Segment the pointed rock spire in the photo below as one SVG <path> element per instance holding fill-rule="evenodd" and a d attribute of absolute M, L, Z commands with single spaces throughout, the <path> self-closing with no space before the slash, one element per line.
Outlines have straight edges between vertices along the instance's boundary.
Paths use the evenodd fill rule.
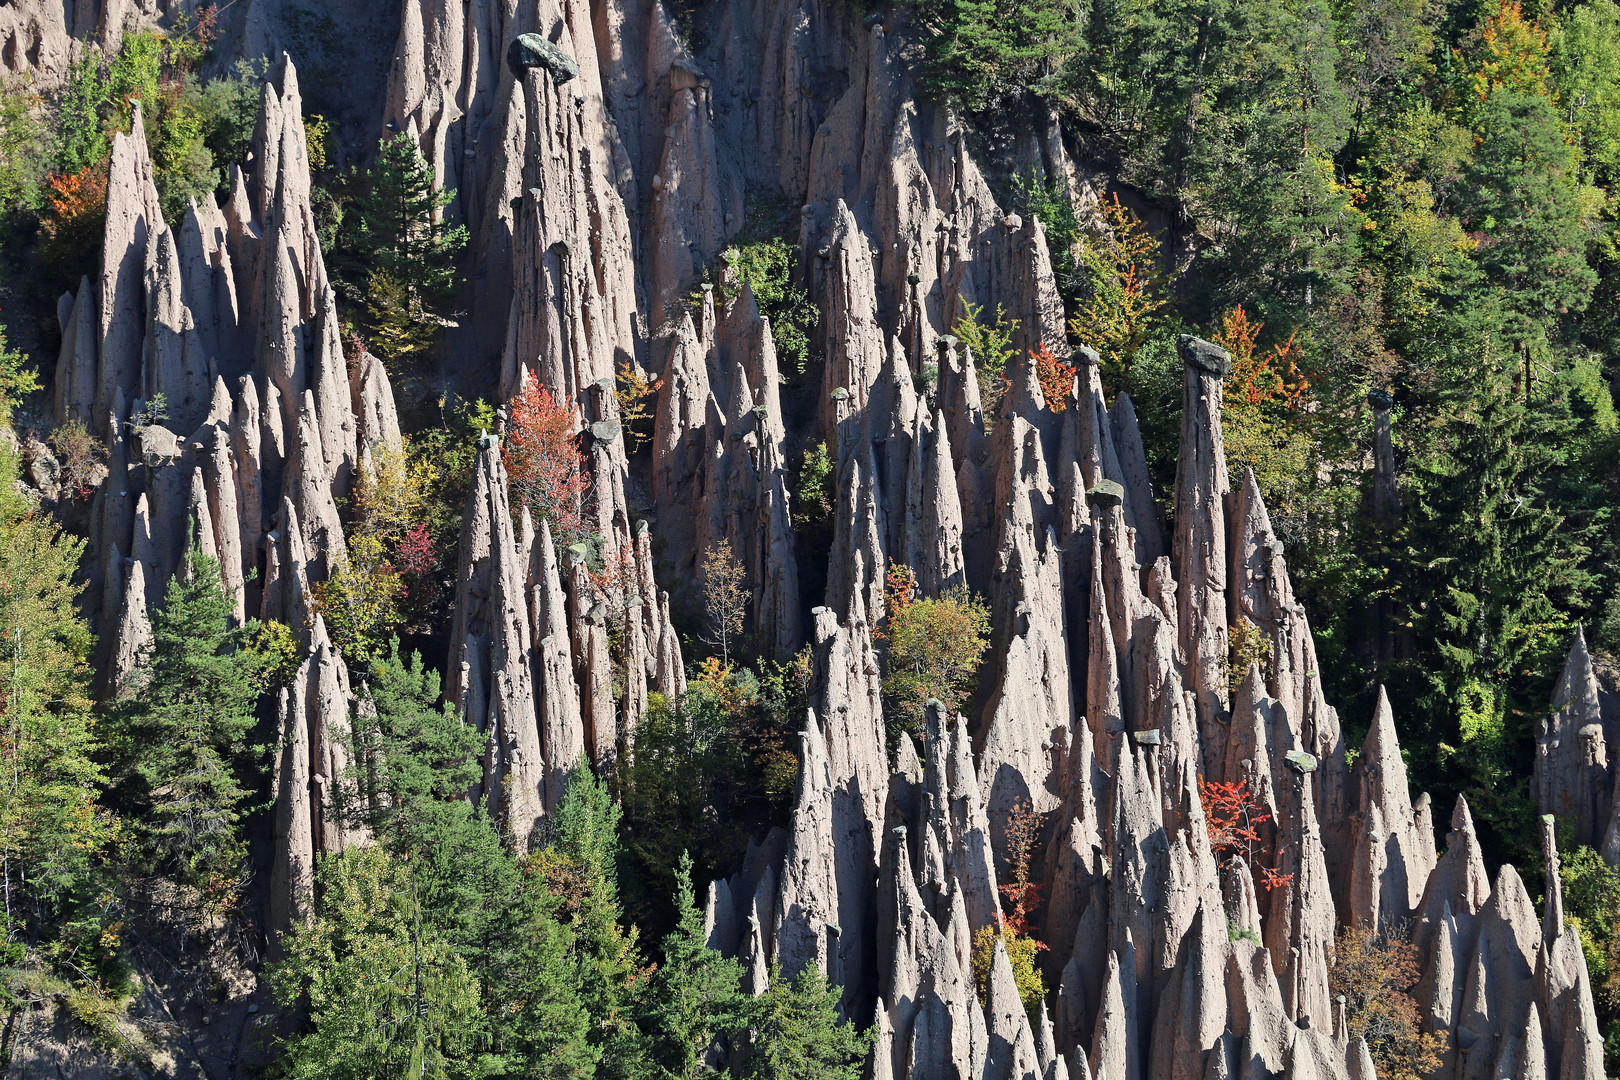
<path fill-rule="evenodd" d="M 1197 701 L 1200 727 L 1207 730 L 1226 709 L 1227 612 L 1226 607 L 1227 567 L 1224 501 L 1229 491 L 1221 422 L 1223 382 L 1231 361 L 1227 353 L 1215 345 L 1183 334 L 1177 344 L 1185 367 L 1180 456 L 1178 463 L 1175 503 L 1175 531 L 1172 545 L 1178 589 L 1180 643 Z"/>
<path fill-rule="evenodd" d="M 1466 980 L 1457 1034 L 1461 1053 L 1460 1080 L 1475 1080 L 1491 1076 L 1497 1049 L 1492 1035 L 1523 1033 L 1529 1023 L 1536 990 L 1533 965 L 1542 933 L 1532 903 L 1515 869 L 1505 864 L 1499 871 L 1495 886 L 1478 920 L 1477 942 Z"/>
<path fill-rule="evenodd" d="M 1612 784 L 1598 696 L 1598 686 L 1582 628 L 1578 628 L 1553 696 L 1551 717 L 1546 720 L 1537 741 L 1533 786 L 1541 813 L 1552 814 L 1572 830 L 1574 843 L 1594 847 L 1602 842 L 1611 817 Z"/>
<path fill-rule="evenodd" d="M 1121 390 L 1109 415 L 1120 465 L 1129 522 L 1135 531 L 1137 562 L 1144 567 L 1152 565 L 1160 556 L 1165 554 L 1161 515 L 1151 487 L 1145 450 L 1134 406 L 1128 393 Z"/>
<path fill-rule="evenodd" d="M 1423 888 L 1434 865 L 1435 853 L 1422 835 L 1408 791 L 1406 770 L 1398 742 L 1392 709 L 1384 688 L 1380 686 L 1373 720 L 1351 779 L 1358 800 L 1352 822 L 1352 848 L 1350 855 L 1350 917 L 1360 926 L 1378 931 L 1404 923 L 1421 900 Z"/>
<path fill-rule="evenodd" d="M 989 1080 L 1043 1080 L 1045 1070 L 1040 1064 L 1038 1050 L 1003 941 L 999 936 L 993 942 L 986 1005 L 990 1041 L 985 1076 Z"/>
<path fill-rule="evenodd" d="M 477 468 L 464 519 L 452 632 L 452 663 L 446 696 L 486 738 L 483 789 L 504 836 L 520 852 L 545 806 L 545 766 L 534 694 L 528 600 L 524 586 L 526 568 L 519 563 L 498 439 L 481 436 Z"/>
<path fill-rule="evenodd" d="M 574 679 L 566 602 L 549 520 L 541 518 L 539 534 L 532 546 L 528 567 L 529 618 L 534 645 L 533 679 L 536 692 L 541 751 L 546 767 L 544 790 L 546 810 L 551 810 L 562 796 L 566 774 L 585 759 L 585 734 L 577 684 Z M 525 522 L 529 521 L 527 507 L 523 511 Z"/>
<path fill-rule="evenodd" d="M 838 880 L 833 833 L 833 785 L 825 740 L 815 715 L 811 713 L 801 734 L 802 749 L 797 804 L 780 882 L 774 936 L 775 958 L 785 978 L 793 979 L 807 965 L 815 965 L 832 981 L 837 982 Z"/>
<path fill-rule="evenodd" d="M 1188 932 L 1183 939 L 1175 970 L 1153 1022 L 1149 1073 L 1150 1080 L 1203 1080 L 1211 1056 L 1218 1046 L 1228 1023 L 1225 978 L 1227 944 L 1224 918 L 1219 908 L 1212 910 L 1201 905 Z"/>
<path fill-rule="evenodd" d="M 146 290 L 143 279 L 150 236 L 165 230 L 145 135 L 140 101 L 134 102 L 130 133 L 114 132 L 108 176 L 107 207 L 100 285 L 97 352 L 99 356 L 96 399 L 98 417 L 111 407 L 118 391 L 133 397 L 137 389 L 146 325 Z"/>
<path fill-rule="evenodd" d="M 273 784 L 276 795 L 269 905 L 270 941 L 273 954 L 282 948 L 283 934 L 295 924 L 305 922 L 313 912 L 315 851 L 313 819 L 310 798 L 310 749 L 304 709 L 303 679 L 295 678 L 290 686 L 280 690 L 277 709 L 279 754 Z"/>
<path fill-rule="evenodd" d="M 1103 984 L 1103 996 L 1096 1023 L 1089 1070 L 1097 1077 L 1116 1077 L 1120 1080 L 1139 1080 L 1142 1074 L 1142 1062 L 1137 1005 L 1136 966 L 1135 949 L 1127 933 L 1124 943 L 1124 952 L 1111 951 L 1108 956 L 1106 973 Z"/>
<path fill-rule="evenodd" d="M 96 414 L 97 378 L 97 339 L 95 293 L 88 277 L 81 277 L 77 292 L 73 295 L 67 318 L 61 325 L 61 341 L 53 390 L 53 414 L 59 425 L 74 420 L 89 427 Z"/>
<path fill-rule="evenodd" d="M 963 523 L 945 413 L 940 409 L 931 419 L 926 411 L 918 411 L 912 437 L 915 447 L 906 488 L 906 508 L 903 551 L 905 564 L 917 574 L 917 585 L 923 597 L 936 597 L 948 589 L 966 583 L 962 543 Z"/>
<path fill-rule="evenodd" d="M 1011 458 L 1006 467 L 1007 507 L 997 565 L 989 673 L 994 688 L 984 706 L 977 746 L 986 787 L 985 800 L 998 866 L 1004 877 L 1007 866 L 1006 828 L 1018 808 L 1045 814 L 1058 804 L 1052 777 L 1052 743 L 1059 732 L 1065 737 L 1073 727 L 1060 553 L 1054 526 L 1038 510 L 1048 505 L 1052 490 L 1046 476 L 1039 432 L 1016 413 L 1001 422 L 1007 427 Z"/>
<path fill-rule="evenodd" d="M 147 596 L 146 565 L 140 559 L 130 559 L 125 576 L 121 618 L 118 626 L 115 651 L 112 658 L 110 684 L 114 692 L 122 696 L 129 676 L 152 643 L 153 633 L 148 613 Z M 112 549 L 112 557 L 117 558 L 117 546 Z"/>

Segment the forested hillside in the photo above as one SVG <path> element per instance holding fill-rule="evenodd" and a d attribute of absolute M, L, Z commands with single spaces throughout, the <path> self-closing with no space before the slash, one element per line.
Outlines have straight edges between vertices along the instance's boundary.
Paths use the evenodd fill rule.
<path fill-rule="evenodd" d="M 0 699 L 0 1051 L 8 1077 L 672 1077 L 1013 1080 L 1277 1077 L 1601 1080 L 1620 1071 L 1620 214 L 1620 4 L 1401 0 L 514 0 L 497 6 L 438 0 L 0 0 L 0 629 L 12 657 Z"/>
<path fill-rule="evenodd" d="M 1055 5 L 921 7 L 930 88 L 1009 122 L 1026 103 L 1025 86 L 1053 105 L 1106 188 L 1099 209 L 1076 212 L 1052 191 L 1008 173 L 1018 199 L 1075 249 L 1064 291 L 1079 336 L 1107 356 L 1105 383 L 1132 390 L 1140 414 L 1175 411 L 1173 333 L 1199 331 L 1233 351 L 1238 378 L 1228 383 L 1228 464 L 1254 467 L 1316 629 L 1331 697 L 1350 715 L 1366 716 L 1379 681 L 1403 702 L 1407 747 L 1425 784 L 1469 793 L 1496 857 L 1522 857 L 1534 840 L 1518 775 L 1576 622 L 1604 654 L 1616 649 L 1614 479 L 1616 465 L 1614 171 L 1620 160 L 1620 8 L 1599 4 L 1096 4 L 1080 13 Z M 1368 394 L 1388 396 L 1399 512 L 1370 506 L 1367 456 L 1374 440 Z M 1160 247 L 1125 256 L 1086 242 L 1116 195 Z M 1172 427 L 1148 451 L 1167 482 L 1175 449 Z"/>

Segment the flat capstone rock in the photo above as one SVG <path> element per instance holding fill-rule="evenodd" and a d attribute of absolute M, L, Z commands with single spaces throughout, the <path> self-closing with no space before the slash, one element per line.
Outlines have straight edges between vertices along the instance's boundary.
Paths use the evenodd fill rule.
<path fill-rule="evenodd" d="M 578 77 L 578 67 L 576 61 L 557 45 L 538 34 L 523 34 L 516 38 L 509 47 L 507 54 L 507 62 L 515 77 L 521 79 L 526 70 L 539 67 L 545 68 L 551 73 L 554 84 L 560 85 Z"/>

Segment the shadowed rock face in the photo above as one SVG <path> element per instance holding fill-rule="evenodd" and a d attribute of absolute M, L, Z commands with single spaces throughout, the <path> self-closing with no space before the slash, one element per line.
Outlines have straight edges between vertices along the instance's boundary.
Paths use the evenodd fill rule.
<path fill-rule="evenodd" d="M 640 0 L 549 0 L 518 8 L 406 0 L 380 122 L 414 134 L 469 231 L 467 317 L 449 340 L 468 377 L 509 397 L 534 378 L 576 408 L 593 488 L 589 527 L 628 569 L 605 585 L 588 573 L 574 542 L 512 500 L 496 432 L 483 439 L 461 538 L 446 692 L 485 737 L 483 787 L 506 835 L 519 844 L 555 806 L 569 769 L 627 752 L 652 692 L 680 695 L 686 683 L 671 601 L 698 597 L 702 554 L 724 539 L 745 566 L 757 649 L 783 659 L 811 643 L 814 675 L 792 827 L 755 840 L 706 903 L 711 945 L 744 961 L 752 990 L 813 962 L 843 987 L 846 1013 L 878 1024 L 872 1074 L 889 1079 L 1371 1077 L 1368 1049 L 1344 1033 L 1326 986 L 1339 927 L 1413 924 L 1425 1027 L 1443 1038 L 1446 1075 L 1602 1076 L 1589 977 L 1555 892 L 1539 919 L 1512 867 L 1489 880 L 1464 802 L 1437 858 L 1427 799 L 1409 792 L 1391 703 L 1381 697 L 1354 771 L 1321 683 L 1311 631 L 1254 477 L 1228 477 L 1220 422 L 1225 354 L 1185 338 L 1181 453 L 1168 524 L 1151 488 L 1134 405 L 1104 388 L 1094 356 L 1078 352 L 1074 385 L 1047 401 L 1026 350 L 1067 351 L 1044 229 L 999 207 L 952 116 L 915 97 L 899 55 L 907 33 L 818 0 L 718 0 L 708 47 L 694 54 L 659 5 Z M 65 299 L 54 407 L 106 440 L 110 472 L 94 499 L 90 604 L 103 639 L 100 687 L 113 696 L 151 633 L 150 612 L 190 541 L 217 557 L 235 617 L 277 619 L 295 629 L 301 667 L 278 701 L 273 863 L 264 904 L 272 928 L 308 917 L 315 858 L 369 838 L 331 819 L 329 793 L 346 771 L 343 734 L 365 697 L 311 606 L 309 588 L 346 566 L 344 496 L 402 437 L 386 370 L 373 356 L 345 356 L 312 212 L 297 69 L 281 57 L 264 89 L 252 161 L 223 204 L 192 207 L 175 227 L 162 220 L 141 124 L 114 139 L 101 270 Z M 926 597 L 965 583 L 989 600 L 993 642 L 969 719 L 927 709 L 922 740 L 887 749 L 880 656 L 886 568 L 909 563 Z M 694 284 L 741 230 L 751 187 L 798 207 L 799 276 L 818 311 L 824 378 L 790 417 L 771 324 L 733 271 L 689 303 Z M 1589 659 L 1578 637 L 1537 748 L 1539 804 L 1620 862 L 1620 819 Z M 973 933 L 1003 919 L 999 888 L 1023 864 L 1038 886 L 1048 1000 L 1030 1017 L 999 944 L 981 997 L 972 980 Z M 837 459 L 826 595 L 805 595 L 811 569 L 793 531 L 789 454 L 824 439 Z M 1019 323 L 1004 394 L 987 417 L 972 354 L 952 334 L 966 303 L 1005 308 Z M 1243 857 L 1212 849 L 1200 780 L 1246 784 L 1272 817 Z M 631 455 L 612 381 L 625 364 L 662 375 L 650 450 Z M 0 7 L 0 39 L 26 14 L 42 27 L 40 68 L 57 62 L 89 6 Z M 1228 669 L 1230 627 L 1267 641 L 1268 657 L 1236 680 Z M 1042 816 L 1030 851 L 1013 850 L 1007 825 L 1025 804 Z M 1060 139 L 1046 139 L 1038 161 L 1051 179 L 1071 182 Z M 121 6 L 104 3 L 93 32 L 124 24 Z M 141 408 L 159 392 L 171 403 L 162 425 Z"/>
<path fill-rule="evenodd" d="M 252 615 L 292 626 L 306 658 L 278 713 L 283 733 L 276 769 L 276 851 L 266 904 L 272 927 L 306 916 L 314 857 L 365 838 L 324 821 L 334 785 L 345 779 L 344 728 L 363 701 L 310 605 L 309 589 L 348 563 L 340 503 L 360 473 L 403 446 L 393 394 L 383 365 L 367 353 L 345 358 L 308 201 L 309 182 L 295 65 L 285 57 L 265 90 L 253 157 L 260 171 L 236 177 L 228 207 L 191 208 L 177 237 L 157 213 L 151 166 L 139 125 L 119 140 L 105 242 L 107 274 L 64 303 L 74 331 L 60 358 L 56 406 L 61 418 L 90 416 L 107 442 L 110 474 L 94 498 L 92 541 L 107 570 L 95 583 L 105 692 L 116 693 L 151 634 L 149 615 L 190 541 L 218 561 L 236 620 Z M 484 779 L 505 834 L 519 842 L 560 795 L 563 775 L 584 756 L 589 733 L 599 754 L 615 752 L 653 688 L 672 695 L 685 688 L 679 645 L 652 565 L 649 535 L 631 532 L 623 492 L 625 459 L 612 394 L 587 381 L 579 395 L 592 431 L 597 526 L 628 553 L 632 579 L 600 594 L 567 562 L 570 598 L 547 522 L 523 531 L 510 506 L 497 438 L 487 438 L 466 514 L 448 686 L 450 697 L 488 737 Z M 622 710 L 611 696 L 609 667 L 617 662 L 630 676 Z M 603 617 L 625 628 L 624 656 L 608 656 Z M 145 402 L 160 393 L 170 402 L 163 424 L 146 419 Z M 612 371 L 608 360 L 572 372 Z M 88 303 L 100 296 L 99 330 Z"/>

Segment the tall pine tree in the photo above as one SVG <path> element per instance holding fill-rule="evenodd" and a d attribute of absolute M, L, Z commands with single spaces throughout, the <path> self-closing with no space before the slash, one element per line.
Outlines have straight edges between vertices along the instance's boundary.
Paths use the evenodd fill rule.
<path fill-rule="evenodd" d="M 565 898 L 556 894 L 542 858 L 516 858 L 502 845 L 487 811 L 465 797 L 481 773 L 477 758 L 484 739 L 440 701 L 440 679 L 415 654 L 404 660 L 395 641 L 387 657 L 372 664 L 361 690 L 366 706 L 357 711 L 353 760 L 367 763 L 340 780 L 334 810 L 368 827 L 378 841 L 373 849 L 326 860 L 321 869 L 323 887 L 311 925 L 295 928 L 273 977 L 282 1000 L 310 1002 L 309 1026 L 290 1043 L 285 1066 L 289 1076 L 407 1075 L 413 1077 L 539 1076 L 569 1078 L 592 1076 L 601 1051 L 591 1035 L 607 1025 L 586 989 L 595 970 Z M 612 819 L 607 822 L 606 859 L 613 858 Z M 616 904 L 604 918 L 615 932 Z M 570 816 L 566 799 L 558 819 Z"/>
<path fill-rule="evenodd" d="M 481 999 L 479 981 L 467 960 L 425 909 L 410 863 L 379 847 L 354 848 L 324 860 L 319 870 L 320 900 L 315 918 L 288 936 L 285 960 L 271 967 L 269 976 L 279 999 L 289 1006 L 303 1002 L 309 1014 L 306 1028 L 287 1041 L 275 1073 L 300 1080 L 361 1080 L 389 1076 L 426 1080 L 457 1080 L 507 1075 L 504 1061 L 488 1052 L 492 1018 Z"/>
<path fill-rule="evenodd" d="M 245 630 L 230 625 L 231 607 L 222 587 L 219 563 L 193 545 L 167 587 L 164 602 L 153 617 L 153 641 L 131 674 L 125 696 L 115 708 L 117 746 L 122 760 L 117 793 L 149 862 L 146 867 L 220 900 L 234 888 L 247 850 L 238 826 L 260 784 L 269 748 L 251 741 L 264 658 L 246 646 Z"/>
<path fill-rule="evenodd" d="M 437 671 L 427 668 L 418 652 L 403 658 L 395 638 L 386 657 L 372 663 L 358 689 L 364 704 L 354 715 L 354 761 L 368 764 L 339 779 L 334 794 L 334 808 L 344 819 L 362 825 L 385 845 L 409 851 L 442 826 L 445 813 L 467 816 L 459 806 L 483 774 L 477 758 L 484 739 L 441 701 L 441 677 Z"/>
<path fill-rule="evenodd" d="M 91 969 L 110 958 L 100 935 L 100 894 L 106 883 L 105 861 L 118 823 L 97 800 L 106 776 L 97 761 L 101 748 L 90 707 L 89 666 L 90 630 L 76 609 L 81 586 L 73 581 L 84 547 L 18 494 L 16 453 L 0 443 L 0 638 L 5 650 L 0 672 L 0 890 L 3 894 L 6 963 L 21 957 L 21 945 L 74 936 L 79 967 Z"/>
<path fill-rule="evenodd" d="M 752 1003 L 751 1040 L 752 1052 L 745 1075 L 751 1080 L 861 1080 L 864 1059 L 872 1043 L 872 1031 L 862 1032 L 840 1018 L 840 990 L 829 985 L 817 966 L 808 963 L 791 981 L 773 967 L 769 989 Z"/>
<path fill-rule="evenodd" d="M 1587 552 L 1587 528 L 1567 518 L 1549 492 L 1560 476 L 1559 440 L 1571 434 L 1549 401 L 1533 408 L 1503 385 L 1475 394 L 1453 394 L 1438 446 L 1414 465 L 1412 481 L 1403 489 L 1408 523 L 1395 538 L 1398 562 L 1392 582 L 1400 621 L 1418 644 L 1418 655 L 1396 667 L 1392 690 L 1415 706 L 1403 719 L 1414 754 L 1468 796 L 1489 846 L 1498 857 L 1532 858 L 1535 850 L 1522 765 L 1531 752 L 1532 718 L 1544 707 L 1551 690 L 1546 674 L 1555 671 L 1572 629 L 1569 614 L 1593 583 L 1582 562 Z"/>
<path fill-rule="evenodd" d="M 709 1048 L 720 1036 L 739 1032 L 747 1026 L 750 1001 L 739 989 L 742 973 L 740 964 L 707 947 L 702 911 L 697 908 L 691 878 L 692 859 L 683 853 L 676 870 L 678 927 L 663 940 L 664 964 L 655 973 L 641 1009 L 640 1022 L 651 1070 L 647 1075 L 664 1080 L 685 1079 L 708 1073 L 705 1057 Z"/>
<path fill-rule="evenodd" d="M 447 225 L 442 214 L 455 195 L 436 186 L 434 174 L 411 135 L 402 133 L 380 140 L 377 157 L 345 217 L 336 266 L 350 294 L 364 300 L 370 344 L 389 360 L 407 364 L 425 352 L 450 313 L 457 289 L 455 262 L 468 238 L 466 227 Z"/>

